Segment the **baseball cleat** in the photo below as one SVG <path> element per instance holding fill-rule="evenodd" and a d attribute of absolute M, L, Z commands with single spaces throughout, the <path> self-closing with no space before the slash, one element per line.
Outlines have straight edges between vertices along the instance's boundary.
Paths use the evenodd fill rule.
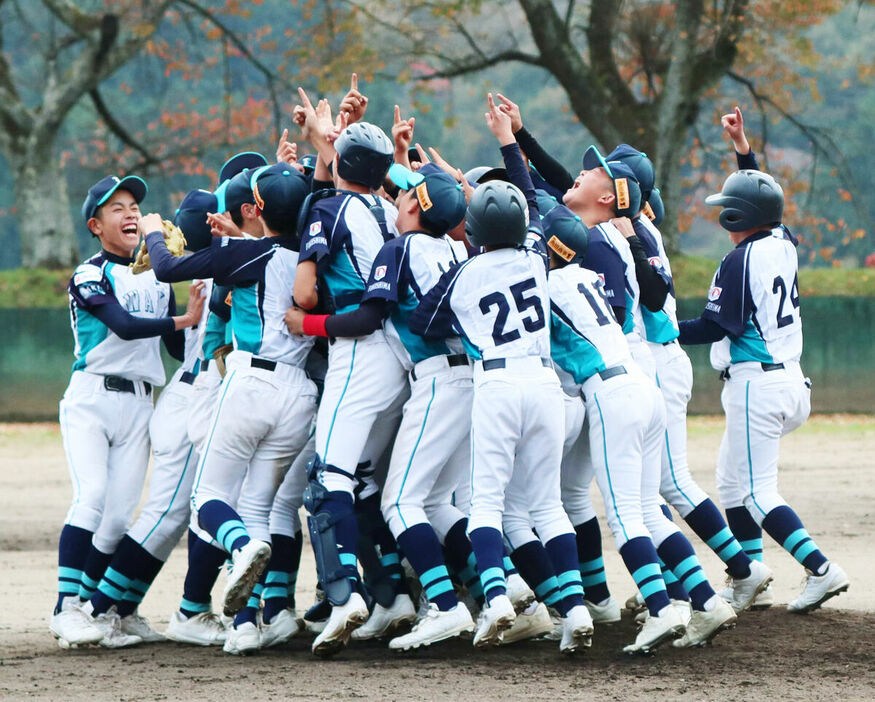
<path fill-rule="evenodd" d="M 687 625 L 685 634 L 680 638 L 673 641 L 672 645 L 677 648 L 687 648 L 703 646 L 716 636 L 722 630 L 733 627 L 737 620 L 737 615 L 730 604 L 715 594 L 706 602 L 706 607 L 710 606 L 712 608 L 705 611 L 693 611 L 691 619 Z"/>
<path fill-rule="evenodd" d="M 787 605 L 787 610 L 794 613 L 804 614 L 819 608 L 828 599 L 848 590 L 850 582 L 844 570 L 836 564 L 830 562 L 825 573 L 820 576 L 806 569 L 807 575 L 803 589 L 799 596 Z"/>
<path fill-rule="evenodd" d="M 50 631 L 59 641 L 59 645 L 64 649 L 74 648 L 80 645 L 97 644 L 103 637 L 103 632 L 95 626 L 92 620 L 75 601 L 75 597 L 66 597 L 62 602 L 62 610 L 50 618 Z"/>
<path fill-rule="evenodd" d="M 593 620 L 587 607 L 583 605 L 572 607 L 562 621 L 562 636 L 559 649 L 561 653 L 570 654 L 582 648 L 591 648 L 593 629 Z"/>
<path fill-rule="evenodd" d="M 352 632 L 351 640 L 366 640 L 391 636 L 410 629 L 416 619 L 416 611 L 410 598 L 407 594 L 398 594 L 390 607 L 386 608 L 379 604 L 376 604 L 367 621 L 364 625 Z"/>
<path fill-rule="evenodd" d="M 646 604 L 639 591 L 628 598 L 625 603 L 625 609 L 636 613 L 646 609 Z"/>
<path fill-rule="evenodd" d="M 314 641 L 312 647 L 312 652 L 317 655 L 326 657 L 336 654 L 347 644 L 353 631 L 364 624 L 368 619 L 369 613 L 364 600 L 360 594 L 353 592 L 345 604 L 332 607 L 331 614 L 321 632 Z"/>
<path fill-rule="evenodd" d="M 100 646 L 107 648 L 123 648 L 133 646 L 143 642 L 140 636 L 124 633 L 121 628 L 121 619 L 113 606 L 107 612 L 92 618 L 95 627 L 103 632 L 103 638 L 99 641 Z"/>
<path fill-rule="evenodd" d="M 635 642 L 624 647 L 623 651 L 630 654 L 641 653 L 645 654 L 654 650 L 662 644 L 670 640 L 684 636 L 685 626 L 677 609 L 671 604 L 662 608 L 656 616 L 650 616 L 646 618 L 641 629 L 636 637 Z"/>
<path fill-rule="evenodd" d="M 502 641 L 503 633 L 512 627 L 516 617 L 513 604 L 507 595 L 498 595 L 491 600 L 482 610 L 478 619 L 476 631 L 473 640 L 473 646 L 482 648 L 497 645 Z"/>
<path fill-rule="evenodd" d="M 299 633 L 301 629 L 301 625 L 293 609 L 285 608 L 275 615 L 269 624 L 262 624 L 261 631 L 261 648 L 267 648 L 281 644 L 286 642 Z"/>
<path fill-rule="evenodd" d="M 691 603 L 686 600 L 681 600 L 671 599 L 671 603 L 678 613 L 684 626 L 688 624 L 692 616 L 693 611 Z M 651 616 L 647 608 L 637 613 L 634 618 L 635 623 L 640 627 L 644 624 L 647 619 Z"/>
<path fill-rule="evenodd" d="M 440 611 L 436 604 L 430 603 L 425 615 L 420 619 L 409 633 L 392 639 L 389 643 L 389 648 L 393 650 L 409 650 L 425 646 L 457 636 L 464 632 L 472 632 L 474 628 L 474 622 L 468 609 L 461 602 L 448 611 Z"/>
<path fill-rule="evenodd" d="M 766 588 L 759 593 L 749 607 L 749 611 L 760 611 L 768 609 L 775 603 L 774 597 L 774 593 L 770 583 Z"/>
<path fill-rule="evenodd" d="M 120 621 L 122 633 L 141 637 L 143 643 L 153 643 L 165 640 L 165 636 L 159 632 L 153 629 L 146 618 L 136 613 L 122 617 Z"/>
<path fill-rule="evenodd" d="M 252 622 L 247 621 L 242 623 L 238 626 L 229 628 L 227 632 L 227 637 L 223 646 L 223 651 L 232 655 L 249 655 L 258 651 L 261 646 L 261 638 L 258 626 Z"/>
<path fill-rule="evenodd" d="M 271 552 L 270 545 L 265 542 L 253 539 L 232 554 L 233 566 L 228 576 L 223 596 L 223 611 L 226 616 L 233 616 L 244 607 L 265 567 L 269 561 Z"/>
<path fill-rule="evenodd" d="M 200 613 L 187 618 L 177 610 L 171 617 L 165 632 L 165 638 L 180 643 L 203 646 L 209 646 L 222 645 L 228 636 L 226 628 L 217 615 L 210 611 Z"/>
<path fill-rule="evenodd" d="M 513 605 L 515 613 L 519 614 L 529 607 L 536 599 L 535 594 L 519 574 L 514 573 L 507 577 L 506 584 L 507 595 Z"/>
<path fill-rule="evenodd" d="M 527 640 L 552 634 L 554 627 L 554 623 L 546 606 L 542 603 L 535 602 L 517 616 L 513 626 L 504 633 L 501 641 L 501 645 L 511 644 L 523 640 Z M 561 639 L 561 634 L 556 640 Z M 559 626 L 561 633 L 561 622 Z"/>
<path fill-rule="evenodd" d="M 597 604 L 584 599 L 584 603 L 589 611 L 594 624 L 606 624 L 619 622 L 621 619 L 621 611 L 618 602 L 612 597 L 608 597 L 607 599 Z"/>
<path fill-rule="evenodd" d="M 750 575 L 745 578 L 729 578 L 728 587 L 719 593 L 723 599 L 729 602 L 735 612 L 740 613 L 751 607 L 759 595 L 769 584 L 772 580 L 772 571 L 760 561 L 751 561 L 750 568 Z"/>

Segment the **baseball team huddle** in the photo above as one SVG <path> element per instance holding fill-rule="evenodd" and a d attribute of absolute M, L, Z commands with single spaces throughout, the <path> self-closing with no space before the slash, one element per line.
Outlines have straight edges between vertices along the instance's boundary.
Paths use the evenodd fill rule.
<path fill-rule="evenodd" d="M 254 151 L 236 154 L 222 166 L 216 188 L 189 191 L 170 221 L 140 211 L 148 186 L 138 176 L 107 176 L 89 188 L 82 217 L 102 249 L 74 270 L 68 289 L 76 362 L 58 414 L 74 493 L 59 541 L 58 598 L 49 628 L 63 649 L 95 644 L 114 649 L 167 639 L 246 655 L 311 632 L 313 654 L 329 657 L 356 640 L 382 639 L 394 650 L 409 650 L 468 634 L 480 648 L 540 637 L 555 640 L 564 654 L 590 647 L 597 627 L 621 621 L 621 607 L 606 581 L 600 528 L 591 490 L 594 477 L 616 547 L 638 590 L 625 604 L 641 627 L 624 652 L 649 653 L 659 646 L 702 647 L 747 610 L 772 606 L 772 572 L 762 559 L 763 530 L 805 568 L 805 586 L 786 609 L 805 614 L 850 587 L 846 573 L 822 553 L 777 488 L 779 440 L 807 420 L 811 386 L 800 367 L 802 336 L 795 236 L 782 223 L 784 196 L 779 183 L 759 169 L 738 109 L 722 118 L 740 168 L 705 203 L 715 206 L 733 247 L 718 265 L 700 318 L 678 321 L 671 268 L 659 229 L 664 211 L 650 158 L 624 143 L 605 155 L 590 145 L 576 177 L 546 152 L 523 123 L 518 105 L 501 94 L 487 96 L 486 126 L 498 143 L 504 166 L 459 170 L 413 141 L 415 118 L 403 119 L 396 105 L 391 135 L 363 119 L 369 104 L 355 77 L 335 116 L 327 99 L 313 105 L 303 90 L 292 118 L 316 154 L 300 157 L 284 131 L 274 164 Z M 727 421 L 715 474 L 721 510 L 691 477 L 687 459 L 686 413 L 694 375 L 682 345 L 707 343 L 724 384 L 721 399 Z M 189 559 L 180 604 L 161 635 L 137 610 L 174 547 L 186 533 Z M 302 553 L 302 506 L 318 575 L 317 601 L 299 618 L 294 592 Z M 710 582 L 677 518 L 725 563 L 727 581 L 721 590 Z M 186 310 L 178 312 L 171 283 L 191 281 Z M 181 365 L 166 384 L 161 343 Z M 211 593 L 223 569 L 227 572 L 217 614 Z M 145 505 L 136 516 L 151 456 L 152 470 Z"/>

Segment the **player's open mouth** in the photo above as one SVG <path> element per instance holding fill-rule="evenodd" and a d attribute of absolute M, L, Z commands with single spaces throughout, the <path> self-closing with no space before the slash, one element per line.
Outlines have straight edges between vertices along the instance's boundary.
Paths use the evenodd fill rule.
<path fill-rule="evenodd" d="M 138 224 L 134 223 L 123 226 L 122 231 L 125 235 L 132 235 L 137 233 L 138 229 L 137 225 Z"/>

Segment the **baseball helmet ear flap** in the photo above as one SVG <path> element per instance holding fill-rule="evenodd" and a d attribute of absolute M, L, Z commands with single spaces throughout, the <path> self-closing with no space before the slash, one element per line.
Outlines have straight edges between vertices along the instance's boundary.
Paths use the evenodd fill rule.
<path fill-rule="evenodd" d="M 527 201 L 519 188 L 505 181 L 489 181 L 476 189 L 467 210 L 465 221 L 466 236 L 471 246 L 518 246 L 524 244 L 529 223 Z"/>
<path fill-rule="evenodd" d="M 728 231 L 737 232 L 758 228 L 772 227 L 780 224 L 783 216 L 784 197 L 782 188 L 771 175 L 755 170 L 741 170 L 730 175 L 724 183 L 721 193 L 709 196 L 705 200 L 706 204 L 722 207 L 719 217 L 720 225 Z"/>

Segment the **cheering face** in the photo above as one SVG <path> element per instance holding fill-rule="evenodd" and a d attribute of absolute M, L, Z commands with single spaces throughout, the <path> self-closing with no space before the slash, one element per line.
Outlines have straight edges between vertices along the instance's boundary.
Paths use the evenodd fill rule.
<path fill-rule="evenodd" d="M 578 214 L 583 211 L 591 210 L 598 203 L 609 205 L 614 196 L 612 182 L 604 168 L 600 167 L 595 169 L 581 171 L 571 188 L 563 195 L 563 202 L 567 207 Z"/>
<path fill-rule="evenodd" d="M 129 191 L 118 189 L 98 210 L 95 216 L 88 221 L 89 229 L 99 238 L 104 249 L 121 256 L 131 256 L 139 241 L 138 222 L 141 216 L 140 208 L 133 195 Z"/>

